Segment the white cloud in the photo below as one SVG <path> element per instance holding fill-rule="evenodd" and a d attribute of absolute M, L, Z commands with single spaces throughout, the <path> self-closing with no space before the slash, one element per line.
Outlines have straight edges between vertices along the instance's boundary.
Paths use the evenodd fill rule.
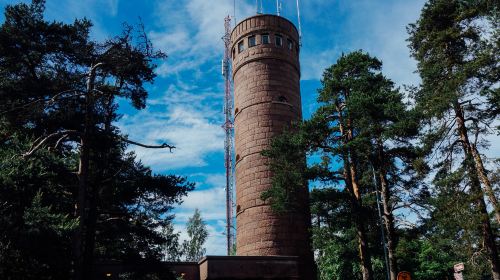
<path fill-rule="evenodd" d="M 130 146 L 129 149 L 134 150 L 139 158 L 147 165 L 151 166 L 156 172 L 160 172 L 194 166 L 203 166 L 207 165 L 206 158 L 210 153 L 223 152 L 224 132 L 221 126 L 222 114 L 214 108 L 221 107 L 214 93 L 204 91 L 195 87 L 187 87 L 181 83 L 177 85 L 171 85 L 161 98 L 151 100 L 148 104 L 154 105 L 133 115 L 124 115 L 118 124 L 122 131 L 135 141 L 151 144 L 168 143 L 176 147 L 171 153 L 165 149 L 161 150 Z"/>
<path fill-rule="evenodd" d="M 207 224 L 208 236 L 207 240 L 205 243 L 206 255 L 226 255 L 226 241 L 224 233 L 224 227 L 218 223 L 214 225 Z M 175 223 L 174 226 L 174 232 L 180 232 L 179 241 L 182 245 L 182 241 L 190 239 L 187 234 L 186 224 L 179 224 Z"/>
<path fill-rule="evenodd" d="M 424 2 L 423 0 L 413 1 L 372 1 L 368 0 L 350 1 L 340 1 L 334 5 L 329 1 L 303 1 L 304 10 L 303 25 L 305 30 L 302 58 L 302 79 L 320 79 L 324 68 L 334 63 L 341 54 L 360 49 L 366 51 L 382 60 L 384 73 L 398 84 L 419 84 L 419 78 L 414 72 L 416 68 L 416 63 L 410 56 L 406 41 L 407 35 L 406 26 L 417 19 Z M 327 8 L 320 8 L 328 4 Z"/>
<path fill-rule="evenodd" d="M 176 221 L 181 222 L 187 222 L 188 218 L 192 216 L 192 215 L 197 207 L 200 211 L 204 219 L 212 222 L 221 219 L 225 219 L 225 191 L 224 187 L 216 186 L 211 188 L 202 190 L 196 190 L 189 193 L 182 204 L 177 207 L 175 211 L 176 215 Z"/>
<path fill-rule="evenodd" d="M 198 70 L 200 66 L 209 61 L 218 57 L 222 57 L 223 51 L 223 44 L 221 39 L 224 33 L 224 18 L 228 15 L 233 15 L 233 1 L 229 0 L 217 0 L 213 1 L 199 0 L 194 0 L 184 1 L 181 6 L 177 1 L 170 0 L 157 2 L 157 12 L 158 24 L 164 32 L 158 32 L 150 33 L 152 41 L 154 45 L 163 49 L 169 54 L 170 60 L 166 62 L 157 69 L 157 73 L 161 76 L 165 77 L 171 75 L 175 75 L 187 70 Z M 238 1 L 237 10 L 237 15 L 250 15 L 251 7 L 244 2 Z"/>
<path fill-rule="evenodd" d="M 190 192 L 182 204 L 174 209 L 175 215 L 174 223 L 176 230 L 181 232 L 180 240 L 185 240 L 188 238 L 186 228 L 186 224 L 188 220 L 193 214 L 195 209 L 199 209 L 203 220 L 207 223 L 207 228 L 209 232 L 208 240 L 205 244 L 207 251 L 207 255 L 226 255 L 226 237 L 225 232 L 226 228 L 225 213 L 225 190 L 223 186 L 225 179 L 225 175 L 217 173 L 210 173 L 208 174 L 194 174 L 194 176 L 198 176 L 205 179 L 198 185 L 208 187 L 207 189 L 197 190 Z"/>

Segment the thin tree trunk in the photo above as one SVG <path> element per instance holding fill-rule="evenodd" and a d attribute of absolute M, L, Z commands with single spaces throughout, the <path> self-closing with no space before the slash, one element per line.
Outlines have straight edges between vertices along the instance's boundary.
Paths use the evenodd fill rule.
<path fill-rule="evenodd" d="M 88 184 L 88 194 L 87 198 L 88 202 L 88 211 L 87 226 L 85 242 L 84 265 L 84 279 L 90 279 L 91 275 L 94 256 L 96 237 L 96 230 L 98 215 L 99 185 L 97 182 L 102 182 L 106 176 L 105 171 L 109 161 L 109 154 L 105 153 L 98 161 L 99 167 L 97 172 L 98 176 L 93 184 Z M 114 98 L 111 95 L 106 102 L 106 113 L 104 125 L 104 131 L 106 137 L 111 131 L 111 127 L 113 112 L 112 106 Z M 93 87 L 93 82 L 91 86 Z"/>
<path fill-rule="evenodd" d="M 363 280 L 373 280 L 373 272 L 371 262 L 371 258 L 368 249 L 369 246 L 366 235 L 366 230 L 362 218 L 362 200 L 357 179 L 357 171 L 355 165 L 355 159 L 350 151 L 347 151 L 342 155 L 344 164 L 344 177 L 351 199 L 351 204 L 353 208 L 353 212 L 358 240 L 358 247 L 360 260 L 362 271 Z M 339 114 L 339 126 L 340 132 L 345 138 L 345 142 L 352 140 L 352 132 L 350 129 L 346 130 L 343 125 L 342 113 L 341 109 L 337 106 L 337 110 Z"/>
<path fill-rule="evenodd" d="M 480 180 L 485 188 L 485 191 L 494 209 L 494 213 L 498 224 L 500 224 L 500 210 L 498 205 L 498 201 L 496 197 L 490 180 L 489 179 L 481 157 L 475 145 L 471 145 L 471 152 L 475 163 L 475 167 Z"/>
<path fill-rule="evenodd" d="M 84 246 L 83 267 L 83 279 L 91 279 L 92 275 L 91 276 L 93 260 L 95 244 L 95 236 L 97 215 L 96 202 L 96 192 L 95 187 L 89 184 L 89 189 L 87 198 L 88 204 L 88 212 L 87 223 Z"/>
<path fill-rule="evenodd" d="M 357 232 L 359 243 L 359 248 L 360 256 L 362 267 L 363 280 L 373 280 L 373 273 L 370 254 L 367 247 L 369 247 L 366 235 L 366 231 L 362 217 L 362 198 L 360 192 L 358 181 L 357 170 L 355 165 L 356 163 L 354 156 L 351 154 L 350 160 L 348 157 L 349 164 L 349 168 L 351 180 L 351 188 L 354 195 L 354 205 L 356 225 Z"/>
<path fill-rule="evenodd" d="M 471 179 L 471 187 L 472 195 L 476 196 L 475 200 L 481 217 L 481 225 L 480 227 L 483 235 L 484 243 L 486 247 L 491 266 L 492 274 L 494 280 L 500 280 L 500 267 L 497 247 L 495 242 L 495 238 L 491 226 L 489 217 L 484 199 L 484 194 L 481 188 L 478 174 L 476 168 L 467 162 L 466 162 L 470 179 Z M 463 111 L 459 103 L 455 101 L 454 108 L 458 127 L 457 129 L 462 145 L 466 159 L 473 159 L 473 150 L 468 137 Z"/>
<path fill-rule="evenodd" d="M 89 163 L 89 150 L 88 143 L 89 133 L 87 125 L 89 117 L 88 114 L 89 104 L 88 97 L 86 97 L 86 106 L 84 132 L 81 137 L 80 144 L 80 151 L 78 176 L 78 191 L 76 209 L 76 214 L 79 220 L 79 224 L 76 230 L 74 241 L 75 258 L 74 269 L 74 278 L 78 280 L 84 279 L 84 273 L 85 269 L 84 264 L 84 243 L 86 226 L 87 190 L 88 171 Z"/>
<path fill-rule="evenodd" d="M 90 137 L 92 134 L 93 122 L 92 124 L 93 105 L 93 94 L 95 78 L 95 73 L 97 69 L 101 64 L 92 65 L 92 66 L 88 73 L 85 100 L 85 111 L 83 132 L 81 136 L 80 147 L 79 168 L 77 176 L 79 181 L 78 186 L 78 196 L 76 208 L 76 213 L 79 220 L 79 225 L 77 228 L 74 240 L 75 259 L 74 268 L 74 278 L 78 280 L 89 279 L 89 274 L 90 270 L 89 263 L 90 262 L 88 253 L 85 251 L 86 247 L 85 242 L 87 238 L 86 233 L 88 224 L 87 223 L 87 218 L 88 199 L 87 195 L 90 159 Z"/>
<path fill-rule="evenodd" d="M 81 136 L 80 147 L 80 153 L 78 175 L 78 187 L 77 202 L 75 206 L 75 214 L 79 221 L 78 227 L 76 229 L 73 243 L 74 247 L 74 278 L 78 280 L 83 279 L 83 273 L 84 269 L 83 260 L 83 244 L 86 221 L 86 192 L 88 168 L 88 162 L 89 150 L 88 152 L 86 133 Z"/>
<path fill-rule="evenodd" d="M 392 205 L 390 201 L 391 194 L 389 186 L 387 179 L 387 172 L 384 166 L 385 164 L 385 157 L 384 152 L 383 145 L 379 137 L 377 140 L 378 174 L 379 179 L 381 188 L 383 211 L 384 224 L 385 226 L 387 243 L 387 247 L 389 263 L 389 268 L 390 280 L 397 280 L 397 262 L 395 254 L 395 248 L 396 246 L 395 241 L 396 237 L 395 236 L 394 217 L 392 211 Z"/>

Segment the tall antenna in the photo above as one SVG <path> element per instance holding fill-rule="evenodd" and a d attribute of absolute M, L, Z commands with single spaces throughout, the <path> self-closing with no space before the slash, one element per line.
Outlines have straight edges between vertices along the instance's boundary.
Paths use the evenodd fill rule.
<path fill-rule="evenodd" d="M 256 0 L 256 13 L 259 14 L 263 14 L 263 5 L 262 0 Z"/>
<path fill-rule="evenodd" d="M 301 23 L 300 18 L 300 9 L 299 0 L 296 0 L 297 12 L 298 21 L 299 37 L 299 45 L 301 45 L 302 41 Z"/>
<path fill-rule="evenodd" d="M 276 3 L 277 15 L 280 16 L 281 5 L 281 1 L 280 0 L 276 0 Z"/>
<path fill-rule="evenodd" d="M 224 57 L 222 61 L 222 74 L 224 77 L 225 82 L 224 109 L 225 121 L 222 127 L 225 131 L 225 157 L 226 179 L 226 227 L 227 249 L 227 254 L 230 255 L 234 246 L 234 228 L 233 224 L 234 218 L 233 209 L 234 205 L 233 192 L 234 181 L 233 170 L 234 165 L 233 158 L 233 97 L 231 91 L 230 65 L 231 61 L 231 40 L 230 36 L 231 32 L 231 17 L 228 15 L 225 19 L 224 28 L 225 26 L 225 33 L 222 39 L 223 39 L 225 48 L 224 53 Z"/>

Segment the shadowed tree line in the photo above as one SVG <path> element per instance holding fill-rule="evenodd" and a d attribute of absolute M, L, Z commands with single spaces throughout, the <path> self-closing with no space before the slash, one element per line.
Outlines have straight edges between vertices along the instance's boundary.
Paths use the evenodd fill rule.
<path fill-rule="evenodd" d="M 125 135 L 114 125 L 119 118 L 117 101 L 129 102 L 137 109 L 144 109 L 148 93 L 143 86 L 154 81 L 157 61 L 167 56 L 153 48 L 140 23 L 136 28 L 125 24 L 121 34 L 101 42 L 94 41 L 89 36 L 92 25 L 88 19 L 78 19 L 69 24 L 43 19 L 45 4 L 43 0 L 35 0 L 30 4 L 9 5 L 5 10 L 5 19 L 0 28 L 0 279 L 90 279 L 93 265 L 106 259 L 126 263 L 159 262 L 163 257 L 165 243 L 173 237 L 162 233 L 159 229 L 169 226 L 173 217 L 170 210 L 195 186 L 183 177 L 155 174 L 140 162 L 133 153 L 126 151 L 128 144 L 157 149 L 175 149 L 166 143 L 139 143 L 133 140 L 135 135 Z"/>
<path fill-rule="evenodd" d="M 330 67 L 324 71 L 317 99 L 318 107 L 309 120 L 294 124 L 281 136 L 274 139 L 270 149 L 264 153 L 271 158 L 271 168 L 275 175 L 272 186 L 262 197 L 271 201 L 276 212 L 294 206 L 294 194 L 306 180 L 314 185 L 311 194 L 313 245 L 321 279 L 396 279 L 398 271 L 410 271 L 414 280 L 453 279 L 453 265 L 460 262 L 465 264 L 464 279 L 500 279 L 500 268 L 498 252 L 498 231 L 500 220 L 498 201 L 498 158 L 487 158 L 488 144 L 487 137 L 499 134 L 499 90 L 500 5 L 495 1 L 430 0 L 425 4 L 417 21 L 407 27 L 410 52 L 418 63 L 418 73 L 422 80 L 419 86 L 406 86 L 404 92 L 382 73 L 382 61 L 361 51 L 344 54 Z M 307 165 L 299 164 L 305 156 L 309 158 Z"/>

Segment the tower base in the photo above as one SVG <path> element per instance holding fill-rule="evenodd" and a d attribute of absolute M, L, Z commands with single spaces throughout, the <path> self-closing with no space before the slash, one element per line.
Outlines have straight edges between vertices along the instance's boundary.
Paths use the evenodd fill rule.
<path fill-rule="evenodd" d="M 199 262 L 200 280 L 257 280 L 265 279 L 266 280 L 297 280 L 301 279 L 299 275 L 299 258 L 294 256 L 206 256 Z"/>
<path fill-rule="evenodd" d="M 198 262 L 171 262 L 149 263 L 122 263 L 113 261 L 96 263 L 93 269 L 93 279 L 100 280 L 121 279 L 120 275 L 131 273 L 139 273 L 139 275 L 153 274 L 168 271 L 173 272 L 178 279 L 189 280 L 315 280 L 305 274 L 308 270 L 307 265 L 304 265 L 297 256 L 206 256 Z"/>

